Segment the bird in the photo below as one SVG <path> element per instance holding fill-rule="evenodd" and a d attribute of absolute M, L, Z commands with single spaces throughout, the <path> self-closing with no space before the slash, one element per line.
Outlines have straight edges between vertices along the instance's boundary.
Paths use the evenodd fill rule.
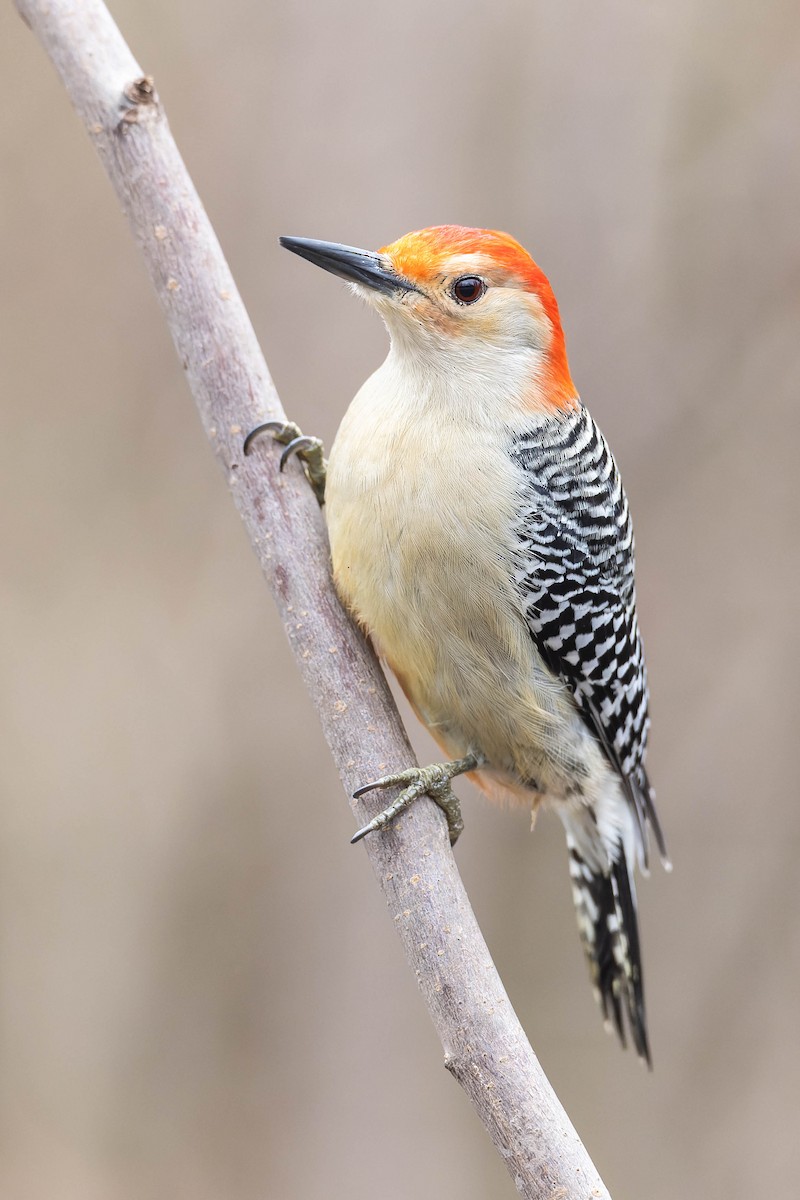
<path fill-rule="evenodd" d="M 343 280 L 381 316 L 389 334 L 389 355 L 359 390 L 342 420 L 326 465 L 322 444 L 291 423 L 270 422 L 249 434 L 245 451 L 266 428 L 285 445 L 280 467 L 297 452 L 325 509 L 336 591 L 398 680 L 416 713 L 446 754 L 448 762 L 396 771 L 356 791 L 402 787 L 399 796 L 353 837 L 354 842 L 383 828 L 419 796 L 427 793 L 444 809 L 453 844 L 464 826 L 451 781 L 464 773 L 493 800 L 555 811 L 564 826 L 579 933 L 604 1021 L 626 1045 L 626 1029 L 640 1058 L 650 1063 L 633 867 L 647 873 L 651 835 L 666 869 L 670 864 L 645 765 L 649 726 L 647 677 L 636 609 L 633 530 L 628 502 L 612 452 L 572 381 L 558 306 L 547 277 L 520 243 L 504 232 L 445 224 L 412 232 L 374 252 L 308 238 L 281 237 L 282 246 Z"/>

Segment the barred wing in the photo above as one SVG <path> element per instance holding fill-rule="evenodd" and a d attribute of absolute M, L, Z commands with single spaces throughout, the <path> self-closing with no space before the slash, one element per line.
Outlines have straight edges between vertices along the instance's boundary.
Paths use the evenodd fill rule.
<path fill-rule="evenodd" d="M 551 418 L 516 442 L 511 453 L 524 473 L 524 511 L 519 524 L 516 580 L 532 636 L 547 666 L 571 689 L 581 716 L 619 775 L 636 820 L 643 865 L 647 865 L 647 824 L 651 826 L 662 858 L 666 852 L 644 765 L 649 724 L 647 679 L 635 606 L 633 529 L 627 500 L 610 448 L 586 409 L 582 407 L 568 414 Z"/>

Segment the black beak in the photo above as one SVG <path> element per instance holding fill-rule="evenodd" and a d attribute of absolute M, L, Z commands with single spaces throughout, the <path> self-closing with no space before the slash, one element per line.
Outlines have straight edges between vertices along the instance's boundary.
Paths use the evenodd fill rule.
<path fill-rule="evenodd" d="M 387 294 L 405 291 L 416 291 L 415 286 L 395 273 L 388 262 L 375 253 L 339 244 L 303 238 L 279 237 L 280 244 L 303 258 L 344 279 Z"/>

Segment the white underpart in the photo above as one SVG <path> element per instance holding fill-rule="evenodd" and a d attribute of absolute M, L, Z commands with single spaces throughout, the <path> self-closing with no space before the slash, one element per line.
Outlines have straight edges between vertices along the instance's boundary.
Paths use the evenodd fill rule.
<path fill-rule="evenodd" d="M 603 871 L 621 841 L 632 864 L 634 827 L 618 781 L 578 713 L 568 688 L 545 667 L 533 642 L 515 585 L 512 558 L 521 473 L 508 452 L 515 435 L 531 429 L 538 419 L 531 407 L 531 382 L 539 376 L 547 334 L 527 300 L 498 287 L 496 301 L 502 337 L 495 330 L 491 343 L 474 336 L 459 337 L 413 321 L 390 300 L 371 298 L 391 329 L 392 345 L 386 361 L 362 387 L 345 416 L 331 452 L 326 491 L 326 508 L 337 589 L 396 673 L 423 720 L 454 757 L 474 750 L 486 757 L 489 772 L 521 796 L 520 781 L 536 780 L 539 794 L 556 805 L 588 864 Z M 582 787 L 580 798 L 572 790 L 577 779 Z"/>

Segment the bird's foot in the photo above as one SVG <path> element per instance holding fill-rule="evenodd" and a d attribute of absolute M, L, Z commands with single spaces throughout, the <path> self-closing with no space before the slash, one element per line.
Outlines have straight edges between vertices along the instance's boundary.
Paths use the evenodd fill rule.
<path fill-rule="evenodd" d="M 321 506 L 324 500 L 327 465 L 324 455 L 324 446 L 321 439 L 303 434 L 299 427 L 293 422 L 268 421 L 250 431 L 243 444 L 243 453 L 247 456 L 250 452 L 255 441 L 265 433 L 269 433 L 276 441 L 285 446 L 280 458 L 279 468 L 282 472 L 291 455 L 296 455 L 302 462 L 305 473 Z"/>
<path fill-rule="evenodd" d="M 353 836 L 350 843 L 356 843 L 370 833 L 383 828 L 419 797 L 428 794 L 446 815 L 451 846 L 455 844 L 464 827 L 460 809 L 460 803 L 451 788 L 452 778 L 475 769 L 480 764 L 477 755 L 469 754 L 463 758 L 446 763 L 434 764 L 424 768 L 415 767 L 383 777 L 356 790 L 353 795 L 357 798 L 372 790 L 403 785 L 403 790 L 398 797 Z"/>

